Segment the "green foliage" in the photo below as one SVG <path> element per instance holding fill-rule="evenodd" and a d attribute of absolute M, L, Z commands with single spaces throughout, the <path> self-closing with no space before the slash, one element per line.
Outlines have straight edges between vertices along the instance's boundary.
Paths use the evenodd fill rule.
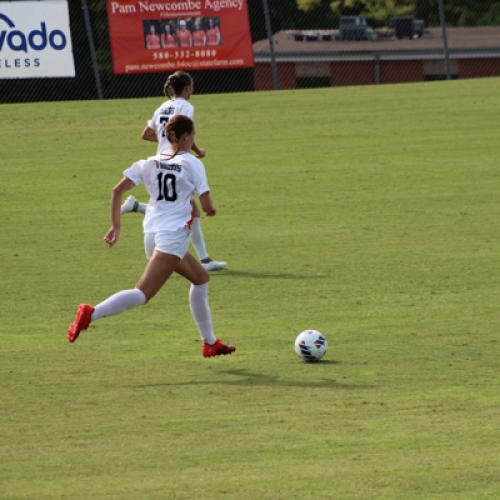
<path fill-rule="evenodd" d="M 391 16 L 413 14 L 417 18 L 425 20 L 427 25 L 435 25 L 439 24 L 438 0 L 333 0 L 328 4 L 322 0 L 296 0 L 298 8 L 304 12 L 321 11 L 326 12 L 329 7 L 337 16 L 352 14 L 363 15 L 376 24 L 387 23 Z M 479 6 L 477 0 L 446 0 L 445 5 L 445 12 L 448 25 L 464 26 L 485 25 L 500 25 L 500 0 L 483 0 Z"/>
<path fill-rule="evenodd" d="M 339 13 L 343 12 L 346 8 L 351 9 L 355 9 L 361 14 L 371 19 L 378 21 L 384 21 L 388 19 L 392 16 L 408 14 L 413 12 L 415 7 L 415 0 L 333 0 L 330 5 L 332 10 Z"/>
<path fill-rule="evenodd" d="M 500 497 L 499 305 L 500 259 L 498 178 L 499 79 L 241 94 L 194 96 L 199 144 L 207 149 L 206 165 L 218 216 L 202 222 L 211 255 L 229 261 L 229 269 L 211 277 L 210 297 L 217 334 L 239 347 L 230 358 L 204 360 L 187 302 L 188 284 L 175 276 L 148 305 L 97 322 L 71 346 L 65 336 L 78 302 L 97 302 L 117 290 L 132 287 L 145 266 L 140 215 L 124 216 L 120 243 L 109 250 L 101 239 L 109 224 L 110 190 L 128 164 L 153 152 L 152 145 L 138 139 L 145 120 L 161 99 L 143 99 L 3 105 L 1 122 L 3 191 L 0 200 L 2 311 L 0 326 L 0 494 L 3 498 L 224 499 L 419 498 L 460 499 Z M 296 333 L 310 326 L 324 332 L 331 345 L 325 361 L 313 366 L 300 362 L 292 349 Z"/>
<path fill-rule="evenodd" d="M 479 25 L 496 25 L 500 24 L 500 1 L 496 0 L 482 0 L 479 7 L 477 1 L 471 0 L 455 0 L 452 2 L 446 2 L 446 18 L 454 25 L 460 26 Z"/>
<path fill-rule="evenodd" d="M 321 4 L 321 0 L 297 0 L 297 4 L 298 8 L 302 11 L 307 12 L 317 7 Z"/>

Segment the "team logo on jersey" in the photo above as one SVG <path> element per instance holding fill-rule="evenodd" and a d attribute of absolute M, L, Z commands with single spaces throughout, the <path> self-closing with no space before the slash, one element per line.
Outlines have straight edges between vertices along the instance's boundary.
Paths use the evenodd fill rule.
<path fill-rule="evenodd" d="M 64 32 L 60 29 L 48 30 L 45 20 L 40 22 L 40 26 L 28 32 L 24 32 L 16 28 L 15 24 L 9 17 L 4 14 L 0 13 L 0 21 L 7 25 L 7 29 L 0 29 L 0 52 L 6 47 L 13 51 L 28 52 L 29 49 L 36 51 L 42 51 L 49 46 L 53 49 L 59 51 L 64 50 L 67 45 L 67 38 Z"/>

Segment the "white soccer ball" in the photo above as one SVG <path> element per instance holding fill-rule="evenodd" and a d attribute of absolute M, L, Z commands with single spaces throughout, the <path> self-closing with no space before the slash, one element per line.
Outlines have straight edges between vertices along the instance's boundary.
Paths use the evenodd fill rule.
<path fill-rule="evenodd" d="M 305 330 L 297 336 L 295 343 L 295 351 L 299 357 L 303 359 L 306 362 L 315 362 L 320 360 L 326 353 L 328 346 L 326 338 L 317 330 Z"/>

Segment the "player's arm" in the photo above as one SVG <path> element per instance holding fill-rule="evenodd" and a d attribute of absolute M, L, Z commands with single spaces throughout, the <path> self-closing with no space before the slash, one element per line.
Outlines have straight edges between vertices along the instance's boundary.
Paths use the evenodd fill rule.
<path fill-rule="evenodd" d="M 210 193 L 210 187 L 209 187 L 205 169 L 203 163 L 199 160 L 193 160 L 193 183 L 195 187 L 195 190 L 198 195 L 200 201 L 201 207 L 207 216 L 216 216 L 216 211 L 213 205 Z"/>
<path fill-rule="evenodd" d="M 135 183 L 127 177 L 123 177 L 117 185 L 112 190 L 111 212 L 112 226 L 107 232 L 103 239 L 111 247 L 118 241 L 121 229 L 121 218 L 120 209 L 122 202 L 122 197 L 124 193 L 135 187 Z"/>
<path fill-rule="evenodd" d="M 214 216 L 216 215 L 216 211 L 213 205 L 209 190 L 199 196 L 200 203 L 203 210 L 206 214 L 208 216 Z"/>
<path fill-rule="evenodd" d="M 193 142 L 192 149 L 192 150 L 198 158 L 204 158 L 206 155 L 206 150 L 197 146 L 195 142 Z M 192 120 L 194 121 L 194 107 L 191 105 L 186 106 L 180 114 L 183 114 L 187 116 Z"/>
<path fill-rule="evenodd" d="M 146 126 L 141 136 L 142 139 L 147 141 L 154 142 L 158 142 L 156 131 L 148 126 Z"/>

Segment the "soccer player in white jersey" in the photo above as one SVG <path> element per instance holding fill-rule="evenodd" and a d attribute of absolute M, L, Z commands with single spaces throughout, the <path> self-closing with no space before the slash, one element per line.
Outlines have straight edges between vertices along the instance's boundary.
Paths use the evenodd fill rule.
<path fill-rule="evenodd" d="M 123 194 L 143 182 L 150 196 L 143 224 L 146 255 L 149 261 L 143 274 L 133 289 L 123 290 L 111 296 L 94 307 L 87 304 L 79 304 L 74 322 L 68 327 L 68 341 L 75 342 L 81 331 L 86 330 L 93 321 L 120 313 L 133 307 L 145 304 L 158 292 L 174 271 L 192 282 L 189 297 L 191 311 L 203 341 L 202 352 L 204 357 L 231 354 L 237 348 L 225 344 L 214 336 L 211 312 L 208 300 L 208 290 L 209 274 L 199 261 L 188 252 L 192 220 L 191 199 L 195 192 L 198 196 L 203 210 L 209 216 L 215 215 L 205 171 L 202 162 L 190 153 L 194 139 L 194 124 L 187 116 L 177 115 L 170 120 L 165 128 L 172 147 L 168 155 L 163 153 L 135 163 L 124 172 L 124 176 L 113 189 L 111 206 L 112 226 L 103 238 L 110 247 L 116 244 L 120 235 L 120 207 Z"/>
<path fill-rule="evenodd" d="M 142 134 L 142 139 L 158 143 L 157 154 L 167 151 L 170 146 L 164 127 L 172 116 L 181 115 L 194 119 L 194 107 L 188 101 L 193 92 L 193 80 L 187 72 L 178 71 L 168 77 L 164 87 L 165 95 L 171 97 L 155 110 L 152 118 L 148 122 Z M 208 254 L 201 226 L 200 212 L 198 206 L 193 201 L 192 243 L 203 266 L 209 271 L 225 269 L 227 262 L 213 260 Z M 126 199 L 121 208 L 122 213 L 132 212 L 132 211 L 144 213 L 147 205 L 139 202 L 135 197 L 131 196 Z M 199 158 L 205 157 L 205 150 L 193 143 L 193 150 Z"/>

